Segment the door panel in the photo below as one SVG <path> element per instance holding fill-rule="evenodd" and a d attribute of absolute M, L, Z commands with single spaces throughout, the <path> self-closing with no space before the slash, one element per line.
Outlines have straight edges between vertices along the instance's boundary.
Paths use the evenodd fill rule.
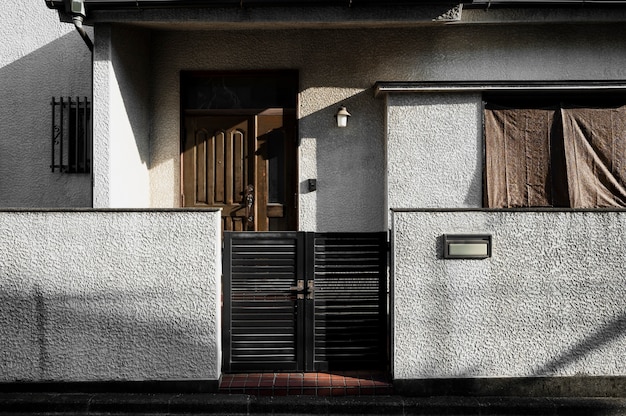
<path fill-rule="evenodd" d="M 224 230 L 241 230 L 249 228 L 246 217 L 246 211 L 243 202 L 245 186 L 250 180 L 248 161 L 250 134 L 250 124 L 248 116 L 202 116 L 198 117 L 187 117 L 185 121 L 185 139 L 183 145 L 183 206 L 188 207 L 221 208 Z"/>
<path fill-rule="evenodd" d="M 222 208 L 223 230 L 239 231 L 296 230 L 296 177 L 295 116 L 286 116 L 284 110 L 274 110 L 273 114 L 254 113 L 235 115 L 189 115 L 185 117 L 185 131 L 182 149 L 183 207 Z"/>
<path fill-rule="evenodd" d="M 281 114 L 271 115 L 262 114 L 256 117 L 257 131 L 257 165 L 259 216 L 264 223 L 259 226 L 266 230 L 279 231 L 286 231 L 295 229 L 295 202 L 296 194 L 295 185 L 296 181 L 295 150 L 295 119 Z"/>

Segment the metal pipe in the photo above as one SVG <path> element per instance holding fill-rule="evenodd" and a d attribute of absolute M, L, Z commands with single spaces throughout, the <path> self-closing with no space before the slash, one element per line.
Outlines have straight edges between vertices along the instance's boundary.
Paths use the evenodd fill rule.
<path fill-rule="evenodd" d="M 94 45 L 89 36 L 86 32 L 83 26 L 83 24 L 84 16 L 76 14 L 72 16 L 72 20 L 78 32 L 83 39 L 90 51 L 93 52 Z"/>

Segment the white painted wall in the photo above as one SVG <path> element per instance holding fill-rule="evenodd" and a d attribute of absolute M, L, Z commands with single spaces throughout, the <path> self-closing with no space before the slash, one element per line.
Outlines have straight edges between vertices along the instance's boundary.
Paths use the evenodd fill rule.
<path fill-rule="evenodd" d="M 395 379 L 420 379 L 486 377 L 603 376 L 626 376 L 626 364 L 623 359 L 626 351 L 626 287 L 623 283 L 626 258 L 626 212 L 523 212 L 469 211 L 453 212 L 415 211 L 393 213 L 393 275 L 392 279 L 393 373 Z M 447 233 L 489 233 L 493 239 L 493 256 L 484 260 L 442 260 L 441 236 Z"/>
<path fill-rule="evenodd" d="M 192 212 L 186 211 L 127 212 L 121 211 L 45 212 L 6 211 L 0 213 L 0 296 L 0 381 L 98 381 L 121 380 L 218 380 L 221 372 L 221 317 L 220 312 L 221 252 L 220 213 L 215 211 Z"/>
<path fill-rule="evenodd" d="M 481 94 L 435 93 L 423 93 L 421 94 L 390 94 L 387 98 L 387 181 L 388 205 L 392 208 L 425 208 L 444 207 L 449 208 L 472 207 L 482 207 L 483 154 L 482 99 Z"/>
<path fill-rule="evenodd" d="M 91 97 L 91 54 L 72 24 L 60 23 L 57 13 L 47 8 L 43 1 L 29 1 L 16 4 L 3 4 L 0 11 L 0 89 L 2 96 L 0 103 L 0 207 L 85 207 L 91 205 L 91 182 L 89 174 L 64 174 L 51 172 L 51 97 Z"/>
<path fill-rule="evenodd" d="M 300 230 L 382 231 L 387 228 L 387 207 L 476 207 L 481 205 L 481 153 L 480 95 L 460 94 L 413 97 L 395 96 L 386 101 L 373 98 L 372 87 L 376 81 L 523 80 L 605 80 L 626 79 L 626 46 L 620 40 L 626 33 L 622 24 L 589 24 L 583 32 L 574 25 L 560 23 L 545 25 L 453 25 L 358 29 L 240 30 L 184 30 L 184 23 L 178 22 L 177 30 L 153 30 L 150 43 L 151 69 L 152 134 L 150 144 L 150 167 L 151 205 L 157 207 L 178 206 L 180 198 L 179 131 L 179 70 L 215 70 L 296 69 L 300 72 L 299 129 Z M 353 115 L 346 130 L 335 128 L 333 116 L 339 104 L 345 104 Z M 311 193 L 306 190 L 305 181 L 310 178 L 318 179 L 318 191 Z M 177 21 L 175 13 L 170 16 L 171 22 Z"/>
<path fill-rule="evenodd" d="M 131 208 L 145 208 L 150 206 L 150 190 L 148 169 L 150 165 L 150 106 L 149 83 L 150 68 L 149 43 L 149 33 L 138 29 L 104 25 L 98 27 L 94 61 L 94 90 L 98 92 L 95 96 L 94 125 L 94 207 Z"/>

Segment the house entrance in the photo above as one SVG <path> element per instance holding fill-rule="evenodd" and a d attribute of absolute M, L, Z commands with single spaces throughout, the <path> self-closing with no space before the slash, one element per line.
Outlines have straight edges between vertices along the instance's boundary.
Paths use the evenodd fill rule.
<path fill-rule="evenodd" d="M 191 72 L 182 74 L 183 131 L 181 135 L 182 195 L 182 206 L 198 208 L 222 208 L 222 229 L 226 231 L 283 231 L 297 229 L 297 141 L 295 103 L 297 91 L 297 79 L 293 73 L 265 74 L 220 74 Z"/>
<path fill-rule="evenodd" d="M 223 372 L 287 372 L 353 370 L 384 370 L 387 365 L 387 233 L 322 233 L 302 232 L 240 233 L 226 232 L 224 240 L 223 309 Z"/>

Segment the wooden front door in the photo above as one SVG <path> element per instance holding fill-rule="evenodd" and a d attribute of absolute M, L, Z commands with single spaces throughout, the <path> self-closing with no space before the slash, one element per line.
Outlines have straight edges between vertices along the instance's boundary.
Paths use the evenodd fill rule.
<path fill-rule="evenodd" d="M 241 111 L 236 114 L 220 111 L 189 111 L 185 116 L 182 144 L 182 203 L 183 207 L 208 208 L 222 208 L 222 230 L 235 231 L 296 230 L 296 200 L 295 113 L 280 109 L 259 111 Z"/>

